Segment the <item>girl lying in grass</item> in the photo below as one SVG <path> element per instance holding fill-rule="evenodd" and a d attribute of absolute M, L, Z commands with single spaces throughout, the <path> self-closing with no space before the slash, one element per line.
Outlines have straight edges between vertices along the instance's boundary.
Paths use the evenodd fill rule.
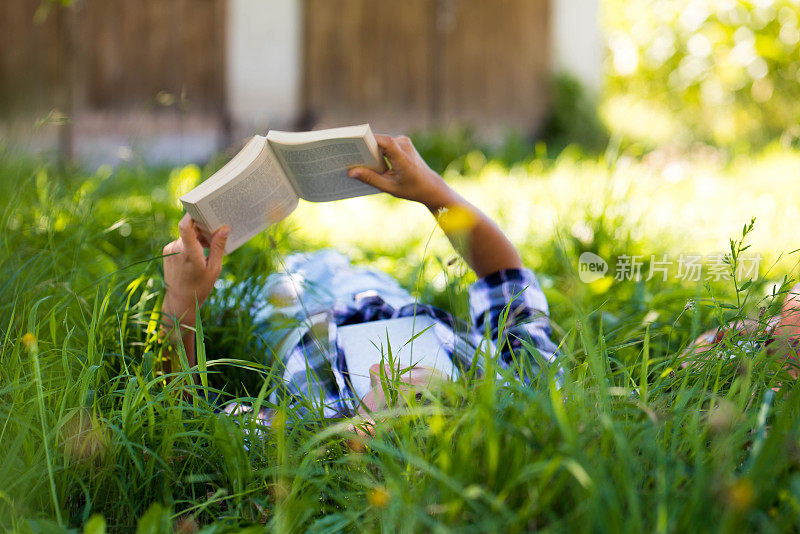
<path fill-rule="evenodd" d="M 274 405 L 286 400 L 298 417 L 310 412 L 327 417 L 344 417 L 385 408 L 385 384 L 390 376 L 408 392 L 426 388 L 444 377 L 440 372 L 429 368 L 393 369 L 381 368 L 382 354 L 376 347 L 370 373 L 370 388 L 366 393 L 357 391 L 347 367 L 347 356 L 339 335 L 340 329 L 349 325 L 413 316 L 431 317 L 435 324 L 432 330 L 454 367 L 480 376 L 487 356 L 496 355 L 499 369 L 530 369 L 532 374 L 555 361 L 557 347 L 551 342 L 547 302 L 534 274 L 523 266 L 517 249 L 488 217 L 450 188 L 440 176 L 429 168 L 406 137 L 375 136 L 392 169 L 380 174 L 364 168 L 351 169 L 350 176 L 399 198 L 422 203 L 437 217 L 449 240 L 480 278 L 469 290 L 472 325 L 463 325 L 447 312 L 418 302 L 396 282 L 381 272 L 353 269 L 343 256 L 327 251 L 310 256 L 295 256 L 287 259 L 287 273 L 278 274 L 267 298 L 288 299 L 287 308 L 294 306 L 302 327 L 282 336 L 273 348 L 283 382 L 271 399 Z M 179 224 L 180 238 L 164 247 L 164 271 L 167 290 L 162 310 L 167 317 L 180 319 L 177 330 L 172 319 L 164 321 L 163 334 L 181 337 L 191 366 L 195 366 L 195 298 L 200 305 L 210 294 L 220 271 L 228 228 L 219 229 L 206 243 L 187 214 Z M 710 331 L 696 339 L 684 355 L 684 361 L 696 363 L 718 352 L 723 340 L 738 339 L 793 354 L 795 341 L 800 338 L 800 285 L 793 289 L 780 317 L 768 324 L 748 323 Z M 203 247 L 210 249 L 205 257 Z"/>
<path fill-rule="evenodd" d="M 274 347 L 284 381 L 271 400 L 276 403 L 286 400 L 298 417 L 311 410 L 326 417 L 343 417 L 386 407 L 383 383 L 390 375 L 409 389 L 427 387 L 444 376 L 433 368 L 381 369 L 381 353 L 376 348 L 371 369 L 371 388 L 364 394 L 358 394 L 347 368 L 347 359 L 337 329 L 354 324 L 416 316 L 432 318 L 432 333 L 455 368 L 480 376 L 486 357 L 496 357 L 497 367 L 535 370 L 554 362 L 557 348 L 552 342 L 546 299 L 533 272 L 523 267 L 519 253 L 494 222 L 449 187 L 446 182 L 423 161 L 407 137 L 375 136 L 391 168 L 382 174 L 363 168 L 353 168 L 349 175 L 398 198 L 422 203 L 435 216 L 455 248 L 480 278 L 469 290 L 472 325 L 465 325 L 443 310 L 418 303 L 389 276 L 373 271 L 352 269 L 344 258 L 326 253 L 290 259 L 290 272 L 283 275 L 288 283 L 316 272 L 317 287 L 327 285 L 327 299 L 315 299 L 302 288 L 292 289 L 287 296 L 300 302 L 306 325 L 289 343 Z M 177 342 L 180 335 L 191 365 L 195 366 L 195 298 L 200 305 L 209 296 L 219 275 L 229 228 L 221 228 L 205 243 L 188 214 L 179 223 L 180 238 L 164 247 L 164 274 L 167 290 L 162 310 L 167 317 L 162 330 Z M 210 249 L 206 258 L 202 248 Z"/>

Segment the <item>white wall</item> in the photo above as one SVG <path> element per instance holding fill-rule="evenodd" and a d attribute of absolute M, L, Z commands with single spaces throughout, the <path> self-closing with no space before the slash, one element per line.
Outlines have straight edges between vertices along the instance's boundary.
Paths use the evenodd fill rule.
<path fill-rule="evenodd" d="M 599 18 L 599 0 L 551 0 L 552 20 L 552 48 L 553 52 L 552 63 L 555 72 L 567 72 L 577 77 L 588 88 L 598 92 L 602 84 L 603 44 Z"/>
<path fill-rule="evenodd" d="M 226 63 L 227 67 L 227 92 L 228 108 L 233 118 L 235 130 L 251 132 L 286 127 L 295 119 L 299 109 L 301 93 L 301 27 L 302 23 L 301 0 L 228 0 L 228 15 Z"/>

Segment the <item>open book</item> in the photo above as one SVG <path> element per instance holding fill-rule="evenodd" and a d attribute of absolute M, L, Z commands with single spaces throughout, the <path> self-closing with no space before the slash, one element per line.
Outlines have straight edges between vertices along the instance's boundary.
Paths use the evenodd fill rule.
<path fill-rule="evenodd" d="M 232 229 L 224 252 L 229 253 L 269 226 L 285 218 L 297 207 L 299 199 L 317 202 L 330 201 L 378 193 L 379 190 L 347 176 L 348 170 L 355 166 L 364 166 L 380 172 L 384 167 L 383 159 L 369 125 L 363 125 L 307 132 L 290 132 L 270 131 L 267 136 L 254 136 L 241 151 L 217 172 L 198 186 L 180 198 L 185 209 L 203 231 L 210 235 L 223 225 L 227 225 Z"/>

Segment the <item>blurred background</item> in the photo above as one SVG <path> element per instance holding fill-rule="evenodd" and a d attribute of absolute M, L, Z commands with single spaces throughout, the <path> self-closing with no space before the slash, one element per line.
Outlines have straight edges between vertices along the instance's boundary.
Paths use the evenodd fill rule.
<path fill-rule="evenodd" d="M 800 223 L 798 173 L 800 161 L 800 2 L 793 0 L 383 0 L 11 0 L 0 7 L 0 133 L 5 151 L 78 168 L 100 183 L 121 166 L 142 175 L 142 202 L 175 202 L 174 197 L 214 171 L 251 135 L 273 129 L 311 129 L 369 122 L 375 131 L 410 134 L 427 162 L 459 187 L 472 193 L 518 240 L 525 240 L 536 263 L 555 232 L 564 232 L 571 252 L 588 250 L 609 256 L 636 241 L 644 250 L 725 251 L 728 238 L 753 216 L 759 219 L 754 236 L 773 259 L 796 247 L 795 230 Z M 301 218 L 320 219 L 323 229 L 303 225 L 294 230 L 314 245 L 390 247 L 423 231 L 410 229 L 386 241 L 387 230 L 373 220 L 385 209 L 385 199 L 356 199 L 332 206 L 300 207 Z M 342 217 L 360 220 L 375 231 L 352 235 L 335 222 Z M 170 181 L 154 172 L 170 168 Z"/>
<path fill-rule="evenodd" d="M 394 0 L 377 3 L 366 0 L 77 0 L 73 1 L 15 0 L 4 5 L 0 29 L 5 40 L 0 56 L 0 104 L 8 137 L 32 142 L 31 150 L 59 150 L 64 157 L 77 157 L 89 164 L 117 161 L 134 151 L 150 162 L 178 163 L 208 159 L 213 153 L 253 133 L 276 129 L 302 129 L 368 122 L 378 131 L 400 132 L 471 127 L 489 139 L 510 128 L 530 137 L 540 135 L 554 103 L 551 84 L 554 74 L 567 71 L 594 94 L 601 88 L 604 51 L 597 0 L 506 0 L 488 3 L 475 0 Z M 34 135 L 24 134 L 34 126 Z"/>
<path fill-rule="evenodd" d="M 376 131 L 403 132 L 442 131 L 495 145 L 514 133 L 520 142 L 546 140 L 560 148 L 574 142 L 592 150 L 605 147 L 608 132 L 649 150 L 666 144 L 678 150 L 697 142 L 741 150 L 775 141 L 793 145 L 800 136 L 800 6 L 795 0 L 669 0 L 502 0 L 488 3 L 477 0 L 273 0 L 14 0 L 5 3 L 0 21 L 0 116 L 5 140 L 34 152 L 49 151 L 93 165 L 130 159 L 134 153 L 155 164 L 203 161 L 247 136 L 270 129 L 307 129 L 370 121 Z"/>

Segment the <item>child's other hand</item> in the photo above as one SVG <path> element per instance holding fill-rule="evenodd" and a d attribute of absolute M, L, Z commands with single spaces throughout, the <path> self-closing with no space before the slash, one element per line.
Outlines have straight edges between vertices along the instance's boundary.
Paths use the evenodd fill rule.
<path fill-rule="evenodd" d="M 425 205 L 433 211 L 445 206 L 450 202 L 453 192 L 440 176 L 429 167 L 417 152 L 409 138 L 404 136 L 394 138 L 387 135 L 375 135 L 377 142 L 383 154 L 389 162 L 392 168 L 380 174 L 364 167 L 355 167 L 349 171 L 349 176 L 391 194 L 396 197 L 419 202 Z"/>
<path fill-rule="evenodd" d="M 228 227 L 224 226 L 215 232 L 209 244 L 208 258 L 204 253 L 198 230 L 190 216 L 186 213 L 179 223 L 179 238 L 163 248 L 164 277 L 167 290 L 162 311 L 171 316 L 177 316 L 185 326 L 194 324 L 195 316 L 195 297 L 199 305 L 203 303 L 210 293 L 221 271 L 221 265 L 226 242 L 230 231 Z"/>

